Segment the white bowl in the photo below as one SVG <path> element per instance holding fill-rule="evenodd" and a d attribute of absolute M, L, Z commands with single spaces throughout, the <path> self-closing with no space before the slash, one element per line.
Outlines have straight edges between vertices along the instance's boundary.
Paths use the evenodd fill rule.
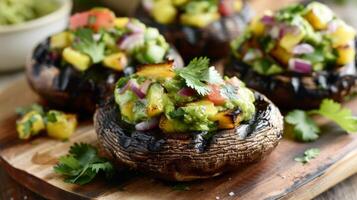
<path fill-rule="evenodd" d="M 26 58 L 37 44 L 44 39 L 49 36 L 60 31 L 64 30 L 67 26 L 70 14 L 72 7 L 72 0 L 55 0 L 60 3 L 60 7 L 55 11 L 45 16 L 20 24 L 12 25 L 0 26 L 0 72 L 14 70 L 22 68 L 25 66 Z"/>

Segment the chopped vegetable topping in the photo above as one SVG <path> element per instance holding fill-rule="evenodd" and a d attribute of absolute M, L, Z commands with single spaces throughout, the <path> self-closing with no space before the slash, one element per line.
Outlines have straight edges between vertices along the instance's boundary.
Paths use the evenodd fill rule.
<path fill-rule="evenodd" d="M 43 107 L 37 104 L 34 104 L 28 107 L 18 108 L 17 107 L 16 111 L 21 117 L 18 121 L 17 119 L 16 128 L 20 139 L 28 139 L 32 136 L 36 135 L 43 131 L 47 131 L 49 136 L 58 139 L 65 140 L 69 138 L 75 130 L 77 124 L 77 120 L 76 115 L 66 114 L 60 111 L 55 110 L 51 110 L 45 113 Z"/>
<path fill-rule="evenodd" d="M 299 157 L 296 157 L 294 160 L 303 164 L 307 164 L 308 163 L 313 159 L 314 159 L 319 156 L 320 152 L 321 151 L 317 148 L 313 148 L 309 149 L 305 151 L 303 156 Z"/>
<path fill-rule="evenodd" d="M 85 71 L 95 64 L 101 64 L 101 66 L 117 71 L 123 71 L 126 66 L 132 65 L 163 62 L 169 51 L 169 46 L 162 35 L 155 28 L 147 27 L 138 20 L 129 18 L 116 18 L 113 12 L 107 9 L 101 8 L 95 8 L 88 11 L 76 14 L 71 17 L 69 30 L 53 35 L 50 39 L 50 45 L 51 49 L 54 53 L 62 55 L 58 58 L 65 60 L 62 65 L 70 64 L 79 71 Z"/>
<path fill-rule="evenodd" d="M 242 10 L 243 4 L 243 0 L 144 0 L 143 5 L 144 7 L 158 23 L 165 24 L 180 23 L 185 25 L 197 27 L 202 28 L 215 21 L 222 17 L 230 16 Z"/>
<path fill-rule="evenodd" d="M 268 12 L 252 21 L 249 27 L 244 34 L 231 43 L 233 53 L 237 58 L 253 68 L 253 70 L 262 75 L 271 75 L 285 73 L 310 74 L 315 71 L 330 70 L 335 70 L 355 61 L 355 52 L 354 41 L 356 34 L 355 30 L 337 17 L 334 14 L 328 7 L 323 4 L 317 2 L 313 2 L 306 6 L 299 4 L 287 7 L 274 13 Z"/>
<path fill-rule="evenodd" d="M 65 156 L 59 157 L 59 163 L 54 167 L 54 171 L 59 174 L 65 176 L 65 182 L 82 185 L 86 184 L 92 181 L 100 172 L 104 172 L 107 177 L 113 176 L 114 171 L 114 167 L 107 159 L 103 158 L 98 155 L 98 150 L 94 146 L 87 144 L 82 143 L 77 145 L 77 143 L 70 147 L 69 154 Z"/>
<path fill-rule="evenodd" d="M 310 116 L 311 115 L 317 114 L 327 118 L 334 122 L 338 124 L 341 128 L 349 133 L 357 133 L 357 117 L 353 117 L 351 110 L 346 108 L 342 108 L 340 104 L 329 99 L 324 99 L 318 110 L 313 110 L 308 112 L 300 110 L 296 110 L 289 112 L 285 118 L 286 123 L 293 126 L 293 131 L 295 139 L 305 142 L 312 141 L 318 139 L 320 130 L 316 124 Z"/>
<path fill-rule="evenodd" d="M 137 73 L 127 78 L 123 78 L 118 81 L 115 91 L 115 100 L 119 107 L 122 119 L 128 123 L 134 125 L 136 130 L 143 131 L 159 128 L 165 133 L 180 133 L 190 131 L 203 131 L 212 132 L 221 129 L 232 129 L 242 122 L 251 120 L 255 113 L 255 98 L 253 92 L 246 88 L 242 82 L 235 77 L 223 79 L 215 69 L 214 67 L 209 67 L 209 59 L 205 58 L 195 58 L 184 68 L 174 69 L 171 62 L 154 65 L 147 65 L 140 68 Z M 155 72 L 153 75 L 152 70 L 146 70 L 155 68 Z"/>

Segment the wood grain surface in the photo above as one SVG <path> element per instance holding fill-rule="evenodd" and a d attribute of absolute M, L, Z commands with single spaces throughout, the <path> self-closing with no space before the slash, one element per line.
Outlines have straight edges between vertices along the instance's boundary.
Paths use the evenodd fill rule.
<path fill-rule="evenodd" d="M 349 176 L 357 172 L 357 136 L 348 135 L 332 124 L 322 121 L 324 133 L 317 142 L 306 144 L 300 144 L 287 139 L 283 140 L 276 150 L 264 161 L 213 179 L 187 183 L 190 191 L 175 191 L 169 183 L 160 181 L 144 175 L 137 175 L 127 179 L 122 177 L 120 173 L 115 181 L 108 183 L 100 178 L 91 184 L 82 187 L 64 183 L 61 177 L 55 174 L 52 169 L 58 157 L 67 153 L 69 146 L 76 142 L 85 142 L 96 144 L 96 136 L 90 122 L 82 122 L 74 136 L 67 142 L 58 141 L 42 136 L 29 141 L 21 141 L 16 139 L 15 124 L 16 117 L 14 113 L 14 108 L 19 106 L 28 105 L 39 100 L 38 98 L 28 87 L 25 80 L 19 80 L 8 89 L 0 93 L 0 128 L 0 156 L 4 167 L 9 174 L 25 186 L 47 198 L 78 199 L 84 198 L 113 199 L 121 198 L 126 199 L 214 199 L 218 196 L 222 199 L 277 199 L 281 198 L 292 199 L 310 199 Z M 301 155 L 307 148 L 316 147 L 321 149 L 321 155 L 309 164 L 303 165 L 294 161 L 294 157 Z M 347 105 L 357 113 L 357 99 Z M 14 94 L 22 94 L 20 98 Z M 228 195 L 233 192 L 233 196 Z"/>

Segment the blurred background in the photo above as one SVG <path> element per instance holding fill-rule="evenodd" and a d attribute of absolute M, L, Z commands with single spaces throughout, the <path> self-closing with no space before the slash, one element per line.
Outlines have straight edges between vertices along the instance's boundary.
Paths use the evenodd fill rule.
<path fill-rule="evenodd" d="M 105 6 L 115 11 L 118 16 L 129 16 L 135 9 L 140 0 L 51 0 L 0 0 L 0 89 L 4 88 L 12 80 L 23 77 L 23 70 L 25 63 L 25 58 L 34 45 L 46 37 L 66 27 L 68 18 L 71 13 L 86 10 L 93 7 L 100 6 Z M 357 0 L 320 0 L 327 4 L 341 17 L 357 29 L 357 15 L 355 14 L 357 9 Z M 295 2 L 307 2 L 310 0 L 250 0 L 250 3 L 256 13 L 260 13 L 267 9 L 275 10 Z M 36 2 L 36 5 L 41 5 L 40 11 L 44 16 L 34 20 L 19 19 L 15 11 L 10 9 L 16 9 L 20 10 L 22 15 L 27 17 L 31 17 L 31 13 L 22 13 L 30 2 Z M 1 21 L 4 15 L 9 13 L 10 10 L 14 15 L 12 20 L 26 20 L 26 23 L 12 24 L 5 24 Z M 14 2 L 17 4 L 16 8 L 5 7 L 8 2 Z M 50 13 L 46 17 L 46 12 Z"/>

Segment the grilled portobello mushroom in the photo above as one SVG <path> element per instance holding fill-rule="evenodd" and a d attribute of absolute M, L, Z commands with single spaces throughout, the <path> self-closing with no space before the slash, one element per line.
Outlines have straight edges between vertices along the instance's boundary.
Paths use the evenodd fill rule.
<path fill-rule="evenodd" d="M 242 0 L 221 0 L 211 1 L 187 0 L 178 2 L 163 0 L 144 0 L 138 9 L 135 16 L 141 20 L 146 24 L 158 28 L 165 37 L 167 41 L 175 46 L 181 54 L 186 62 L 188 62 L 195 57 L 200 56 L 207 56 L 212 59 L 216 60 L 229 55 L 229 42 L 241 34 L 250 20 L 252 15 L 252 11 L 246 1 Z"/>
<path fill-rule="evenodd" d="M 56 106 L 65 109 L 90 113 L 94 112 L 99 100 L 103 100 L 107 97 L 111 95 L 115 85 L 115 81 L 120 77 L 134 73 L 136 69 L 132 66 L 139 64 L 164 62 L 166 59 L 174 60 L 176 66 L 182 66 L 183 62 L 180 56 L 175 49 L 171 48 L 157 29 L 146 26 L 136 19 L 124 18 L 116 18 L 112 12 L 107 9 L 98 8 L 88 11 L 76 14 L 71 17 L 69 29 L 50 37 L 37 46 L 34 50 L 26 66 L 26 73 L 28 81 L 35 92 L 49 102 L 52 106 Z"/>
<path fill-rule="evenodd" d="M 178 70 L 170 69 L 169 64 L 157 65 L 161 73 L 153 74 L 147 73 L 145 66 L 129 78 L 119 80 L 114 93 L 115 97 L 97 109 L 94 118 L 94 124 L 99 143 L 108 155 L 121 167 L 128 167 L 166 180 L 181 181 L 187 181 L 217 176 L 229 170 L 237 170 L 246 165 L 259 161 L 269 154 L 278 144 L 283 132 L 283 119 L 278 108 L 269 100 L 261 94 L 247 89 L 242 82 L 235 78 L 227 78 L 223 80 L 213 68 L 209 68 L 208 62 L 203 59 L 199 59 L 192 62 L 185 68 Z M 189 79 L 186 75 L 198 69 L 204 74 L 210 74 L 204 79 L 200 79 L 201 88 L 188 84 Z"/>
<path fill-rule="evenodd" d="M 318 108 L 324 98 L 328 98 L 341 102 L 357 92 L 357 76 L 355 60 L 355 39 L 356 33 L 354 29 L 338 18 L 334 14 L 327 6 L 315 2 L 305 6 L 297 5 L 286 8 L 274 13 L 268 12 L 252 21 L 246 33 L 232 42 L 232 56 L 226 69 L 227 74 L 239 76 L 250 87 L 264 94 L 282 109 L 313 109 Z"/>

